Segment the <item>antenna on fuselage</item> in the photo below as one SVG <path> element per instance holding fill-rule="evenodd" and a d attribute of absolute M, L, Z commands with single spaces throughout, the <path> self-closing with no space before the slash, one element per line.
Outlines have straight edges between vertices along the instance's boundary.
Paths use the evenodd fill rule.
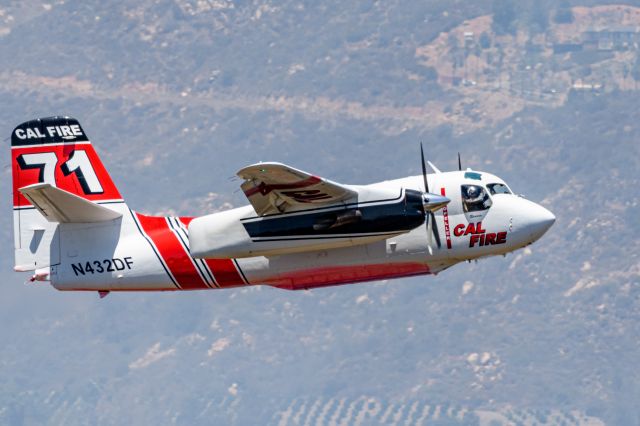
<path fill-rule="evenodd" d="M 456 153 L 458 154 L 458 167 L 459 171 L 462 171 L 461 160 L 460 152 Z"/>

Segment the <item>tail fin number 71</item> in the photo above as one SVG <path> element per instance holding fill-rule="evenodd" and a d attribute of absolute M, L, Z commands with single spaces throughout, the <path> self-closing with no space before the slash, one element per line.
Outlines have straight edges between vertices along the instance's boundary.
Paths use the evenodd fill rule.
<path fill-rule="evenodd" d="M 104 190 L 90 161 L 85 150 L 73 150 L 67 161 L 61 165 L 61 171 L 66 176 L 71 174 L 75 174 L 85 194 L 102 194 Z M 48 183 L 56 187 L 55 176 L 55 170 L 58 160 L 55 152 L 45 152 L 43 153 L 35 153 L 23 154 L 18 157 L 18 163 L 21 169 L 25 170 L 30 169 L 40 169 L 38 183 Z"/>

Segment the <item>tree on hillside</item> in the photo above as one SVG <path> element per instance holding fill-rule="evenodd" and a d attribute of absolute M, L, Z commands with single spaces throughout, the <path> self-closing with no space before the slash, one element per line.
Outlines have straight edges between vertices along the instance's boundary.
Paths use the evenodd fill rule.
<path fill-rule="evenodd" d="M 555 12 L 554 22 L 561 24 L 571 23 L 574 21 L 574 17 L 572 9 L 570 3 L 566 0 L 562 0 Z"/>
<path fill-rule="evenodd" d="M 539 1 L 532 2 L 527 21 L 529 25 L 529 30 L 533 33 L 544 33 L 548 29 L 549 23 L 549 11 L 546 2 Z"/>
<path fill-rule="evenodd" d="M 515 18 L 516 20 L 516 10 L 514 0 L 494 0 L 492 6 L 493 19 L 492 26 L 494 33 L 501 35 L 510 34 L 514 35 L 516 31 Z"/>
<path fill-rule="evenodd" d="M 481 48 L 483 49 L 487 49 L 491 47 L 491 40 L 487 33 L 485 32 L 484 32 L 480 35 L 479 39 L 479 43 Z"/>
<path fill-rule="evenodd" d="M 640 81 L 640 56 L 637 56 L 633 66 L 631 70 L 631 76 L 633 77 L 634 81 L 634 87 L 637 88 L 637 82 Z"/>

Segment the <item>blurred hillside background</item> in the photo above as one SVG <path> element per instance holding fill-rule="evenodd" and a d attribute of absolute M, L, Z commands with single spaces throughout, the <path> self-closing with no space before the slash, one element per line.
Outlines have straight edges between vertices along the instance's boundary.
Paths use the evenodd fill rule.
<path fill-rule="evenodd" d="M 463 166 L 498 174 L 516 191 L 554 211 L 558 222 L 538 243 L 510 255 L 457 266 L 436 277 L 420 277 L 299 292 L 260 287 L 221 291 L 165 294 L 113 294 L 101 301 L 95 293 L 60 293 L 45 285 L 23 285 L 29 276 L 13 273 L 13 256 L 9 140 L 5 139 L 2 179 L 0 335 L 0 425 L 157 424 L 200 425 L 564 425 L 640 425 L 640 265 L 639 261 L 640 79 L 640 2 L 499 0 L 353 1 L 248 0 L 64 1 L 0 1 L 0 124 L 7 139 L 15 125 L 32 118 L 60 114 L 78 117 L 131 208 L 148 213 L 203 214 L 247 203 L 232 177 L 239 168 L 257 161 L 281 161 L 343 183 L 361 184 L 420 173 L 418 142 L 425 142 L 429 159 L 443 170 L 456 168 L 456 152 L 462 152 Z"/>

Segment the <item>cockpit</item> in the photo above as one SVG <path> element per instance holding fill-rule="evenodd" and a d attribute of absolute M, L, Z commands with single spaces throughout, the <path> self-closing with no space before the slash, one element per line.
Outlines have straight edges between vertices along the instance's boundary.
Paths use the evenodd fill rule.
<path fill-rule="evenodd" d="M 486 190 L 482 186 L 465 184 L 461 186 L 461 191 L 464 213 L 486 210 L 490 208 L 492 204 L 492 202 Z"/>
<path fill-rule="evenodd" d="M 504 184 L 500 183 L 491 183 L 486 185 L 491 195 L 502 194 L 511 194 L 511 192 L 508 187 Z"/>
<path fill-rule="evenodd" d="M 464 213 L 488 210 L 493 204 L 491 196 L 502 194 L 512 194 L 509 188 L 504 183 L 490 183 L 485 186 L 478 184 L 465 184 L 461 185 L 461 195 Z"/>

